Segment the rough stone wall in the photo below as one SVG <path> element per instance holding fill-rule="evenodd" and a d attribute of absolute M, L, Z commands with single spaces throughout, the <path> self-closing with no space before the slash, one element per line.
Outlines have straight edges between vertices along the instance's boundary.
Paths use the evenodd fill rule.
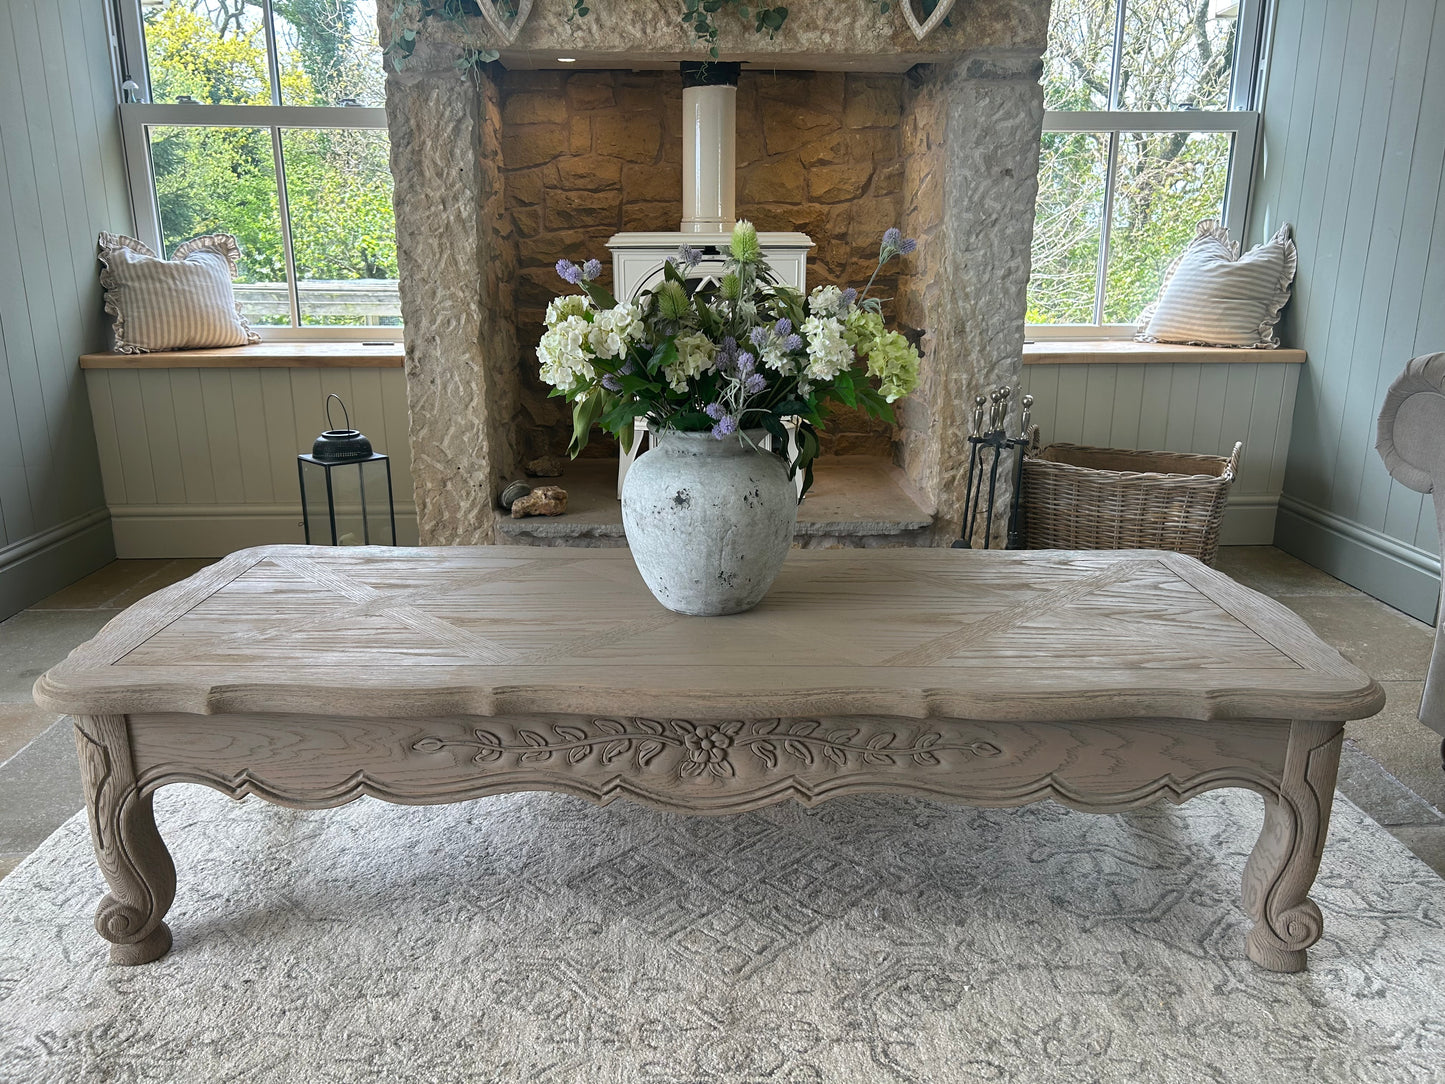
<path fill-rule="evenodd" d="M 516 345 L 512 319 L 515 258 L 511 224 L 503 200 L 499 165 L 501 116 L 496 89 L 484 72 L 469 76 L 451 67 L 445 46 L 427 46 L 412 69 L 387 75 L 387 106 L 395 196 L 402 310 L 406 328 L 406 363 L 412 458 L 420 536 L 423 544 L 474 544 L 494 541 L 494 497 L 517 462 L 511 434 L 516 396 Z"/>
<path fill-rule="evenodd" d="M 906 216 L 909 228 L 923 235 L 925 254 L 901 283 L 901 319 L 926 330 L 924 381 L 903 411 L 900 460 L 911 480 L 937 503 L 936 538 L 956 537 L 961 529 L 970 448 L 967 439 L 974 397 L 1002 384 L 1019 384 L 1042 120 L 1041 49 L 968 54 L 953 64 L 922 71 L 905 104 L 904 136 L 909 155 L 905 170 L 910 196 Z M 1001 474 L 992 535 L 994 545 L 1002 545 L 1012 480 Z M 1018 403 L 1010 404 L 1011 429 L 1017 425 Z"/>
<path fill-rule="evenodd" d="M 552 269 L 557 258 L 601 258 L 609 286 L 611 270 L 606 240 L 618 231 L 676 231 L 682 212 L 682 93 L 679 75 L 671 72 L 513 71 L 501 74 L 502 146 L 507 205 L 518 240 L 517 333 L 521 391 L 518 433 L 525 456 L 562 452 L 570 436 L 570 419 L 560 399 L 549 399 L 536 374 L 535 348 L 546 303 L 565 288 Z M 738 91 L 738 213 L 765 230 L 806 232 L 817 242 L 809 261 L 809 282 L 863 285 L 872 271 L 878 240 L 885 229 L 902 221 L 903 162 L 900 124 L 903 77 L 822 72 L 748 72 L 744 73 Z M 892 428 L 845 409 L 831 417 L 823 449 L 831 454 L 892 454 Z M 874 287 L 874 295 L 891 299 L 897 284 L 895 263 Z M 588 454 L 615 455 L 615 445 L 595 434 Z"/>

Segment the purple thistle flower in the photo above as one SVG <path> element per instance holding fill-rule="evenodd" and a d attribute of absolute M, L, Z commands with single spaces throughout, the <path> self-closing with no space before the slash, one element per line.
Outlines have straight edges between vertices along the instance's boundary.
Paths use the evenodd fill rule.
<path fill-rule="evenodd" d="M 885 247 L 898 248 L 902 238 L 901 229 L 894 227 L 886 230 L 881 241 Z"/>
<path fill-rule="evenodd" d="M 785 350 L 789 352 L 795 352 L 803 348 L 804 342 L 801 336 L 797 334 L 790 334 L 784 341 Z"/>
<path fill-rule="evenodd" d="M 591 281 L 600 276 L 602 270 L 602 266 L 599 260 L 594 258 L 586 261 L 582 269 L 582 277 L 584 281 Z"/>
<path fill-rule="evenodd" d="M 723 340 L 721 344 L 722 351 L 732 354 L 736 354 L 737 350 L 738 344 L 735 338 L 731 336 L 727 336 Z"/>
<path fill-rule="evenodd" d="M 759 349 L 765 348 L 768 338 L 768 333 L 763 327 L 754 327 L 750 335 L 750 340 L 753 346 Z"/>
<path fill-rule="evenodd" d="M 737 364 L 740 373 L 746 376 L 755 370 L 756 360 L 753 354 L 749 352 L 741 352 L 737 358 Z"/>
<path fill-rule="evenodd" d="M 855 288 L 849 287 L 842 292 L 842 297 L 845 303 L 850 306 L 856 302 L 858 296 L 858 292 Z"/>
<path fill-rule="evenodd" d="M 703 255 L 701 250 L 683 243 L 679 248 L 674 262 L 685 267 L 689 268 L 701 261 Z"/>
<path fill-rule="evenodd" d="M 719 419 L 712 430 L 712 435 L 717 439 L 722 439 L 725 437 L 736 433 L 738 425 L 736 418 L 726 415 Z"/>
<path fill-rule="evenodd" d="M 716 402 L 708 404 L 705 408 L 705 414 L 716 421 L 721 419 L 724 415 L 725 411 L 721 403 Z"/>
<path fill-rule="evenodd" d="M 753 373 L 747 377 L 744 383 L 744 388 L 747 393 L 751 395 L 759 394 L 766 388 L 767 384 L 766 378 L 761 373 Z"/>
<path fill-rule="evenodd" d="M 562 279 L 572 285 L 577 285 L 583 278 L 583 271 L 569 260 L 559 259 L 555 266 L 556 272 Z"/>
<path fill-rule="evenodd" d="M 906 238 L 899 244 L 899 250 L 900 254 L 905 256 L 910 254 L 917 249 L 917 243 L 916 239 L 910 238 Z"/>
<path fill-rule="evenodd" d="M 793 328 L 791 321 L 785 317 L 779 319 L 775 325 L 774 330 L 777 335 L 783 337 L 789 336 L 792 332 Z"/>
<path fill-rule="evenodd" d="M 604 388 L 612 392 L 620 392 L 622 387 L 621 383 L 617 376 L 607 373 L 602 376 L 601 383 Z"/>

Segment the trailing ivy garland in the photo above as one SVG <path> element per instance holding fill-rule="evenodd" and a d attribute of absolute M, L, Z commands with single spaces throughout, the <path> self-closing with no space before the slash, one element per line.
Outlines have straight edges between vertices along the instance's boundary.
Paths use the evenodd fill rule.
<path fill-rule="evenodd" d="M 517 0 L 401 0 L 392 8 L 390 41 L 383 51 L 396 70 L 401 70 L 415 49 L 418 34 L 427 19 L 441 19 L 458 23 L 469 17 L 484 15 L 479 4 L 489 4 L 501 20 L 508 23 L 517 16 Z M 690 29 L 712 59 L 719 57 L 717 15 L 725 9 L 731 9 L 744 24 L 751 22 L 756 32 L 772 38 L 787 20 L 788 8 L 780 4 L 757 4 L 744 0 L 682 0 L 681 22 Z M 499 59 L 496 49 L 470 50 L 457 66 L 467 68 Z M 588 0 L 570 0 L 572 7 L 568 20 L 589 16 Z"/>

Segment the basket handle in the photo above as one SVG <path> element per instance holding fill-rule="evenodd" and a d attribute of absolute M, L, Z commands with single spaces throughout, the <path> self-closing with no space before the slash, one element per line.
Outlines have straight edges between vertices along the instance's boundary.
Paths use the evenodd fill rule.
<path fill-rule="evenodd" d="M 1243 442 L 1237 441 L 1234 445 L 1232 452 L 1229 457 L 1226 469 L 1226 474 L 1231 480 L 1237 477 L 1239 462 L 1243 447 Z"/>

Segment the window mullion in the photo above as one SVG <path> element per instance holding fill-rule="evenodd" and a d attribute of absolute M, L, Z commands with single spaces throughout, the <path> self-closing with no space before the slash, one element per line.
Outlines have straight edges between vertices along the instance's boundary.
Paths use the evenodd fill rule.
<path fill-rule="evenodd" d="M 1115 185 L 1116 181 L 1120 132 L 1109 132 L 1109 147 L 1107 159 L 1098 264 L 1096 274 L 1093 322 L 1096 326 L 1103 324 L 1105 291 L 1107 279 Z"/>
<path fill-rule="evenodd" d="M 1119 109 L 1121 90 L 1123 49 L 1127 0 L 1116 0 L 1115 22 L 1110 75 L 1108 110 L 1115 111 Z"/>
<path fill-rule="evenodd" d="M 283 149 L 281 127 L 271 127 L 271 132 L 277 185 L 278 211 L 280 219 L 281 235 L 292 327 L 300 327 L 299 285 L 296 272 Z"/>
<path fill-rule="evenodd" d="M 282 105 L 279 65 L 279 56 L 276 39 L 272 0 L 262 0 L 264 23 L 263 27 L 266 44 L 268 74 L 270 86 L 271 105 L 276 106 Z"/>

